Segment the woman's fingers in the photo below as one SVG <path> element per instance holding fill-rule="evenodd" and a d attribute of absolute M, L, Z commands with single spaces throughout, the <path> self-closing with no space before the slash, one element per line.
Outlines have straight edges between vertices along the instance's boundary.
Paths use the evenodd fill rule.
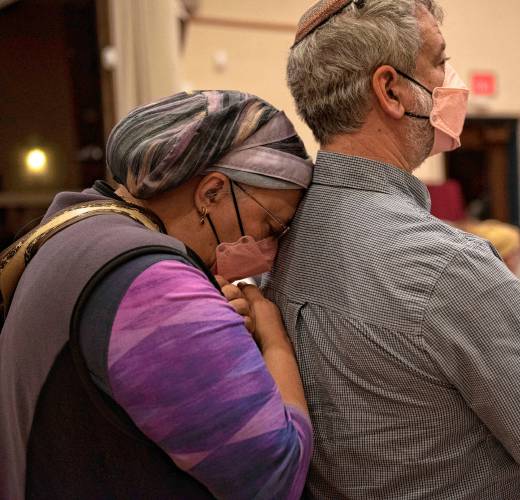
<path fill-rule="evenodd" d="M 260 290 L 254 285 L 240 286 L 243 296 L 248 300 L 252 315 L 255 320 L 255 330 L 254 337 L 262 352 L 267 346 L 272 344 L 281 340 L 286 341 L 286 333 L 278 307 L 272 302 L 264 297 Z"/>
<path fill-rule="evenodd" d="M 243 284 L 239 284 L 239 288 L 243 295 L 249 302 L 251 304 L 259 300 L 266 300 L 261 292 L 257 286 L 253 285 Z"/>
<path fill-rule="evenodd" d="M 262 295 L 259 291 L 256 286 L 250 285 L 245 285 L 241 284 L 238 286 L 231 284 L 221 276 L 215 276 L 215 277 L 221 288 L 223 294 L 235 311 L 243 318 L 245 325 L 249 332 L 253 334 L 255 331 L 255 318 L 254 313 L 251 308 L 251 304 L 249 300 L 242 291 L 244 288 L 251 289 L 255 289 L 252 291 L 247 291 L 252 300 L 257 299 L 258 297 L 262 298 Z"/>
<path fill-rule="evenodd" d="M 243 318 L 245 326 L 249 332 L 253 335 L 255 331 L 255 323 L 253 318 L 249 316 L 243 316 Z"/>
<path fill-rule="evenodd" d="M 245 316 L 250 314 L 250 306 L 248 302 L 245 298 L 239 298 L 228 301 L 230 302 L 228 303 L 233 307 L 236 312 L 242 316 Z"/>
<path fill-rule="evenodd" d="M 253 334 L 255 329 L 255 323 L 254 316 L 251 310 L 249 303 L 244 297 L 240 298 L 229 301 L 229 303 L 239 315 L 241 315 L 244 321 L 245 325 L 249 332 Z"/>
<path fill-rule="evenodd" d="M 221 290 L 225 298 L 229 301 L 234 300 L 239 298 L 243 298 L 243 295 L 240 289 L 236 286 L 230 283 L 221 276 L 215 276 L 215 277 L 221 288 Z"/>
<path fill-rule="evenodd" d="M 221 289 L 224 295 L 228 301 L 240 299 L 244 299 L 244 296 L 242 292 L 239 288 L 234 285 L 227 285 Z"/>

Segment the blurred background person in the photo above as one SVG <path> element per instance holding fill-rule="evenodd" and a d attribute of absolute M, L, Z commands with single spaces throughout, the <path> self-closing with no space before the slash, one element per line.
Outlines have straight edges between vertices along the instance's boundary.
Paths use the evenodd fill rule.
<path fill-rule="evenodd" d="M 517 276 L 520 271 L 520 230 L 517 226 L 492 219 L 481 220 L 472 216 L 469 208 L 465 203 L 460 183 L 452 178 L 439 185 L 428 185 L 431 199 L 431 213 L 440 219 L 464 230 L 486 239 L 494 246 L 509 269 Z"/>

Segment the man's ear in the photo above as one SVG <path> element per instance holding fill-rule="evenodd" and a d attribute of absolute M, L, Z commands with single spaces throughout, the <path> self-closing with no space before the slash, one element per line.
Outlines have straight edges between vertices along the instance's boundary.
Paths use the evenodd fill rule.
<path fill-rule="evenodd" d="M 200 213 L 204 207 L 208 213 L 217 205 L 228 192 L 228 187 L 229 181 L 227 177 L 219 172 L 212 172 L 202 177 L 202 178 L 195 189 L 194 198 L 195 206 Z"/>
<path fill-rule="evenodd" d="M 402 99 L 405 88 L 398 77 L 396 70 L 392 66 L 384 65 L 376 69 L 372 78 L 372 85 L 374 93 L 382 111 L 390 117 L 394 119 L 401 119 L 406 111 L 402 103 Z"/>

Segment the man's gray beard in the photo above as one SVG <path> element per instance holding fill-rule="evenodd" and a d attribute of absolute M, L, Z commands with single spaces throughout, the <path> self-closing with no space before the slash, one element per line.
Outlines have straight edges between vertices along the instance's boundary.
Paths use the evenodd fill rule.
<path fill-rule="evenodd" d="M 433 147 L 435 135 L 435 130 L 429 120 L 418 118 L 408 117 L 409 122 L 406 132 L 406 154 L 410 167 L 414 169 L 420 166 L 428 157 Z M 432 109 L 432 98 L 422 90 L 415 87 L 411 86 L 415 99 L 415 103 L 414 108 L 410 111 L 417 115 L 430 116 Z"/>

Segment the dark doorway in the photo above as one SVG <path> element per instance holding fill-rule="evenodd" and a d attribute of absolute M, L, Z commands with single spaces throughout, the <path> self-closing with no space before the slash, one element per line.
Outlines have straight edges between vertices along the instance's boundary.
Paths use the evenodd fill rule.
<path fill-rule="evenodd" d="M 93 0 L 18 0 L 0 9 L 0 61 L 2 68 L 0 75 L 0 140 L 2 144 L 0 151 L 0 249 L 6 245 L 22 224 L 42 213 L 56 191 L 81 189 L 92 183 L 95 178 L 103 177 L 105 173 L 102 80 L 98 44 L 99 9 L 105 2 Z M 24 165 L 24 154 L 35 149 L 48 154 L 48 167 L 45 174 L 33 175 Z"/>
<path fill-rule="evenodd" d="M 458 181 L 461 185 L 467 211 L 469 215 L 478 219 L 494 219 L 518 225 L 519 221 L 518 156 L 518 118 L 468 118 L 461 139 L 463 147 L 448 154 L 446 160 L 447 177 Z"/>

